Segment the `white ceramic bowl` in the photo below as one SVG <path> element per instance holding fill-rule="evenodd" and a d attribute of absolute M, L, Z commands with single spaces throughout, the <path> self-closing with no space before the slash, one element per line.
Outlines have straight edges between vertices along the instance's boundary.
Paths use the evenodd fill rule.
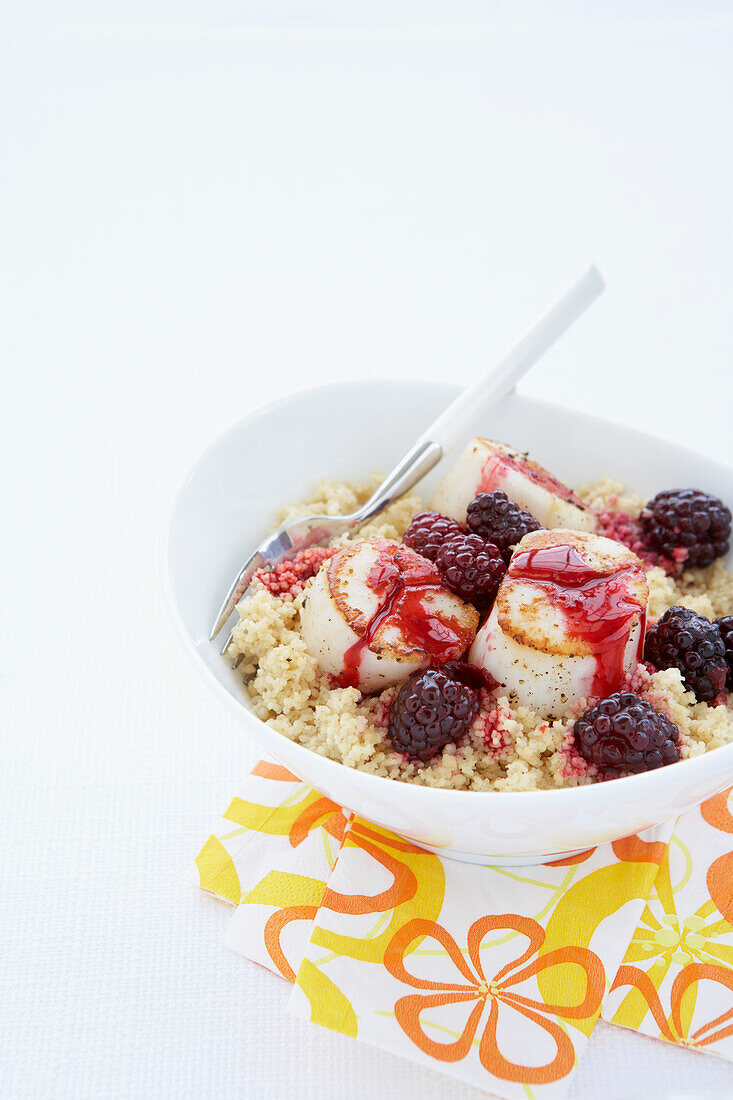
<path fill-rule="evenodd" d="M 505 865 L 543 862 L 639 831 L 704 800 L 733 782 L 733 745 L 660 770 L 586 787 L 533 792 L 493 793 L 433 789 L 377 777 L 326 759 L 276 733 L 253 715 L 240 680 L 207 636 L 224 591 L 250 550 L 269 530 L 276 507 L 305 495 L 322 476 L 363 479 L 376 468 L 386 472 L 458 391 L 449 384 L 377 381 L 343 383 L 306 390 L 258 411 L 236 424 L 203 454 L 180 489 L 172 511 L 164 568 L 169 607 L 186 649 L 213 688 L 239 718 L 247 738 L 327 796 L 376 823 L 454 858 Z M 617 477 L 646 497 L 671 486 L 696 486 L 730 500 L 733 471 L 706 458 L 626 428 L 513 394 L 486 416 L 470 435 L 484 434 L 526 450 L 569 484 L 576 485 L 607 475 Z M 426 480 L 419 490 L 426 504 L 451 455 Z"/>

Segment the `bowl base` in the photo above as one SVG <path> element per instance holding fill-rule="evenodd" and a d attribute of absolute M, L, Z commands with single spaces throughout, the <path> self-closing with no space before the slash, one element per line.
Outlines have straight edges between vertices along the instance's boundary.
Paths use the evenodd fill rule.
<path fill-rule="evenodd" d="M 445 859 L 469 864 L 505 868 L 547 865 L 560 860 L 565 861 L 579 855 L 588 849 L 583 848 L 553 853 L 539 853 L 524 855 L 483 855 L 475 853 L 458 851 L 452 848 L 438 848 L 422 844 L 419 846 Z"/>

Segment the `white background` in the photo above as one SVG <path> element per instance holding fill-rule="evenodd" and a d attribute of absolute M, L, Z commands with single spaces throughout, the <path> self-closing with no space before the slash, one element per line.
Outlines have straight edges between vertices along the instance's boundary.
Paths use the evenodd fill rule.
<path fill-rule="evenodd" d="M 611 416 L 731 460 L 733 389 L 733 9 L 723 2 L 511 3 L 141 3 L 4 2 L 0 5 L 0 291 L 3 406 L 2 605 L 2 841 L 0 1093 L 3 1097 L 140 1097 L 469 1098 L 480 1093 L 286 1016 L 287 986 L 221 947 L 228 911 L 182 885 L 187 866 L 248 767 L 247 749 L 235 721 L 209 695 L 180 653 L 161 603 L 157 546 L 174 489 L 205 444 L 251 408 L 311 382 L 347 377 L 470 378 L 593 258 L 609 282 L 605 297 L 523 385 L 527 392 Z M 575 1099 L 732 1095 L 733 1066 L 599 1025 L 570 1093 Z"/>

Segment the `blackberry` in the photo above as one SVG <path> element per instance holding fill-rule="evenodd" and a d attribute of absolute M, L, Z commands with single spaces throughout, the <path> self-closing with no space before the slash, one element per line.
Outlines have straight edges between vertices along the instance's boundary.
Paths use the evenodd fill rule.
<path fill-rule="evenodd" d="M 403 538 L 403 542 L 409 547 L 430 560 L 435 561 L 439 550 L 448 537 L 465 534 L 465 528 L 454 519 L 436 512 L 427 511 L 418 514 L 414 517 Z"/>
<path fill-rule="evenodd" d="M 527 533 L 541 529 L 541 526 L 529 512 L 521 508 L 502 491 L 497 491 L 490 493 L 479 493 L 468 506 L 467 525 L 470 531 L 477 534 L 498 547 L 507 561 L 511 555 L 511 550 Z"/>
<path fill-rule="evenodd" d="M 726 555 L 730 547 L 731 525 L 731 512 L 719 498 L 693 489 L 663 491 L 647 504 L 640 517 L 642 527 L 650 546 L 668 558 L 673 558 L 675 551 L 685 550 L 684 563 L 686 567 L 701 567 L 709 565 L 717 558 Z"/>
<path fill-rule="evenodd" d="M 677 668 L 681 671 L 686 685 L 695 695 L 698 700 L 710 702 L 724 687 L 728 670 L 726 658 L 726 649 L 720 627 L 685 607 L 676 606 L 669 609 L 656 624 L 646 632 L 644 658 L 657 669 Z"/>
<path fill-rule="evenodd" d="M 459 596 L 484 608 L 493 601 L 506 569 L 505 562 L 499 549 L 476 534 L 462 534 L 451 537 L 439 550 L 436 560 L 436 564 L 441 573 L 448 588 Z"/>
<path fill-rule="evenodd" d="M 574 734 L 577 749 L 587 761 L 606 771 L 642 772 L 679 761 L 678 729 L 667 716 L 653 709 L 651 705 L 633 693 L 614 693 L 587 710 L 575 723 Z"/>
<path fill-rule="evenodd" d="M 726 657 L 729 670 L 727 680 L 729 690 L 733 691 L 733 615 L 720 617 L 715 620 L 715 625 L 717 625 L 720 631 L 726 651 Z"/>
<path fill-rule="evenodd" d="M 450 742 L 456 742 L 467 731 L 478 711 L 478 694 L 473 688 L 452 678 L 440 669 L 432 668 L 412 675 L 400 689 L 392 705 L 387 732 L 395 749 L 414 761 L 426 763 L 436 755 Z"/>
<path fill-rule="evenodd" d="M 453 679 L 458 681 L 476 690 L 485 689 L 492 692 L 499 684 L 485 668 L 469 665 L 466 661 L 454 660 L 443 664 L 439 667 Z"/>

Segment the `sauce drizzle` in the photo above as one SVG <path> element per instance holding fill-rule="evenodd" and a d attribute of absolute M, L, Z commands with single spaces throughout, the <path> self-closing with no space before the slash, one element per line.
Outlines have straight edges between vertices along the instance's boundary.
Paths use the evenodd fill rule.
<path fill-rule="evenodd" d="M 461 656 L 472 639 L 474 633 L 449 615 L 433 613 L 425 597 L 445 590 L 439 572 L 432 563 L 404 547 L 396 545 L 392 554 L 380 549 L 378 557 L 365 582 L 380 598 L 380 605 L 368 623 L 364 634 L 344 653 L 344 667 L 339 677 L 340 686 L 358 687 L 360 665 L 363 652 L 371 648 L 378 634 L 386 625 L 395 626 L 405 643 L 443 663 Z"/>
<path fill-rule="evenodd" d="M 574 492 L 539 465 L 523 458 L 494 453 L 489 456 L 483 464 L 479 483 L 476 490 L 477 493 L 489 493 L 502 488 L 512 471 L 517 471 L 540 487 L 586 511 L 586 505 Z"/>
<path fill-rule="evenodd" d="M 606 696 L 622 685 L 625 672 L 624 657 L 633 618 L 638 617 L 641 626 L 637 643 L 636 661 L 641 660 L 646 622 L 646 605 L 633 591 L 628 581 L 642 573 L 642 567 L 630 564 L 606 573 L 600 573 L 588 564 L 573 545 L 536 548 L 515 553 L 511 565 L 512 575 L 530 582 L 548 594 L 551 603 L 561 608 L 571 634 L 588 645 L 596 664 L 591 692 L 593 696 Z"/>

